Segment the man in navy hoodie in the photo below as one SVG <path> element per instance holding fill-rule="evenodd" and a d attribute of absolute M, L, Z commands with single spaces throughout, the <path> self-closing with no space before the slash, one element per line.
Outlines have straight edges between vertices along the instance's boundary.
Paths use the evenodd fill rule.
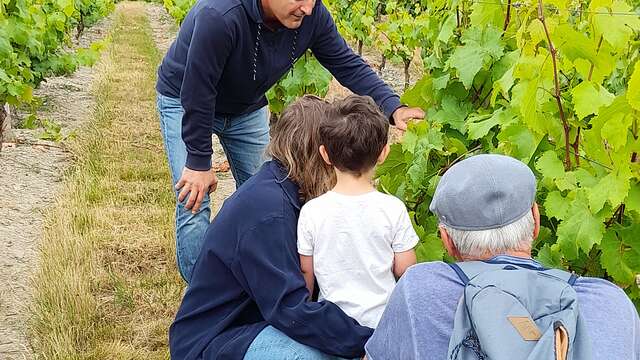
<path fill-rule="evenodd" d="M 318 60 L 344 85 L 357 94 L 371 96 L 391 122 L 401 129 L 405 129 L 407 121 L 412 118 L 422 118 L 424 114 L 421 109 L 402 107 L 398 97 L 345 42 L 338 32 L 331 16 L 323 4 L 315 0 L 199 0 L 186 17 L 177 38 L 168 51 L 158 71 L 157 100 L 164 142 L 178 199 L 176 211 L 177 264 L 183 277 L 188 283 L 210 218 L 208 193 L 215 190 L 218 181 L 211 167 L 212 143 L 210 134 L 215 133 L 219 138 L 226 154 L 234 177 L 238 186 L 255 173 L 264 160 L 263 153 L 269 139 L 269 130 L 265 92 L 280 79 L 307 50 L 311 49 Z"/>

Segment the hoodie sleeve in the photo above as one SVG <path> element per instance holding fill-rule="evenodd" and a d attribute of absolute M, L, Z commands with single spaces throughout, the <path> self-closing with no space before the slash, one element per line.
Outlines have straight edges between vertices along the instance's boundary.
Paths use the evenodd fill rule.
<path fill-rule="evenodd" d="M 289 232 L 284 218 L 272 217 L 263 221 L 241 236 L 236 259 L 241 280 L 246 291 L 256 303 L 262 315 L 268 323 L 296 341 L 332 355 L 351 358 L 364 356 L 364 345 L 374 330 L 361 326 L 331 302 L 308 302 L 308 292 L 300 268 L 299 258 L 296 250 L 295 229 Z"/>
<path fill-rule="evenodd" d="M 208 170 L 211 166 L 212 143 L 211 138 L 217 93 L 216 88 L 222 72 L 233 45 L 232 35 L 223 18 L 215 9 L 204 8 L 196 16 L 186 61 L 184 76 L 180 96 L 184 112 L 182 126 L 182 137 L 187 149 L 186 167 L 193 170 Z"/>
<path fill-rule="evenodd" d="M 355 54 L 338 32 L 335 24 L 325 5 L 321 4 L 314 9 L 318 14 L 311 50 L 322 65 L 330 71 L 342 85 L 359 95 L 367 95 L 373 98 L 378 105 L 389 119 L 394 111 L 401 106 L 399 96 L 383 81 L 377 75 L 364 61 L 361 57 Z"/>

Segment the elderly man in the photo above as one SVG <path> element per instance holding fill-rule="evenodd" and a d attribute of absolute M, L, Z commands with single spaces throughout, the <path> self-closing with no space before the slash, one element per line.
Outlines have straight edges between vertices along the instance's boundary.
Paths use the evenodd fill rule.
<path fill-rule="evenodd" d="M 430 209 L 439 217 L 441 238 L 448 253 L 459 261 L 492 260 L 519 265 L 542 266 L 531 258 L 531 243 L 538 236 L 540 217 L 535 201 L 535 177 L 526 165 L 514 159 L 499 155 L 476 155 L 451 167 L 439 182 Z M 464 289 L 463 283 L 453 268 L 442 262 L 431 262 L 412 266 L 397 284 L 377 329 L 366 345 L 368 360 L 446 359 L 450 339 L 454 326 L 454 315 Z M 622 290 L 606 280 L 579 276 L 573 287 L 576 291 L 580 311 L 591 342 L 593 359 L 640 359 L 640 321 L 635 308 Z"/>

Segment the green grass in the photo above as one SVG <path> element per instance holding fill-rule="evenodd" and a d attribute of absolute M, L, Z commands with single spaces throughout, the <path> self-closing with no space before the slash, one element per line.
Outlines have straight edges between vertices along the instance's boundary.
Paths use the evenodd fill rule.
<path fill-rule="evenodd" d="M 94 118 L 71 144 L 76 157 L 75 166 L 66 176 L 64 189 L 47 216 L 45 234 L 41 247 L 39 268 L 33 282 L 34 296 L 30 328 L 34 350 L 39 359 L 168 359 L 167 333 L 183 291 L 183 284 L 176 269 L 173 230 L 174 203 L 168 170 L 164 156 L 155 106 L 155 69 L 161 57 L 154 44 L 142 3 L 123 3 L 118 5 L 109 45 L 97 69 L 98 75 L 93 91 L 97 101 Z"/>

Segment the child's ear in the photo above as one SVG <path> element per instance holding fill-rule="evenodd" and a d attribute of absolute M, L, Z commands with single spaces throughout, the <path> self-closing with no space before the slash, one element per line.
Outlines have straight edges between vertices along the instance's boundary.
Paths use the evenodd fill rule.
<path fill-rule="evenodd" d="M 325 147 L 323 146 L 325 145 L 320 145 L 319 147 L 319 151 L 321 156 L 326 164 L 328 165 L 332 165 Z"/>
<path fill-rule="evenodd" d="M 377 163 L 380 164 L 384 162 L 389 154 L 390 150 L 390 148 L 389 144 L 386 144 L 380 154 L 377 160 Z"/>

